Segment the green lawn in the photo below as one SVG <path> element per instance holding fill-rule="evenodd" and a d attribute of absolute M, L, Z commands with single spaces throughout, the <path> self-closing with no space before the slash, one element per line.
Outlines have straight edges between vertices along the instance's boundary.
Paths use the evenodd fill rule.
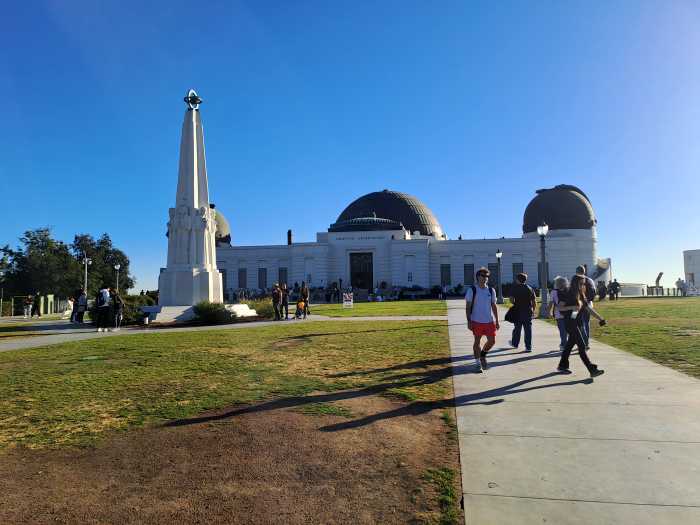
<path fill-rule="evenodd" d="M 600 328 L 594 319 L 591 323 L 591 334 L 595 339 L 700 378 L 700 298 L 624 298 L 617 301 L 604 301 L 595 303 L 595 308 L 609 322 L 607 326 Z"/>
<path fill-rule="evenodd" d="M 311 322 L 234 330 L 147 334 L 105 338 L 34 349 L 0 353 L 0 448 L 18 444 L 37 448 L 67 444 L 90 444 L 104 432 L 196 415 L 208 409 L 289 396 L 304 396 L 313 392 L 357 389 L 357 395 L 382 393 L 410 400 L 448 400 L 452 394 L 447 327 L 443 321 L 391 321 L 381 323 Z M 333 411 L 315 406 L 308 410 Z"/>
<path fill-rule="evenodd" d="M 398 301 L 354 303 L 354 307 L 344 309 L 341 304 L 324 304 L 316 305 L 311 308 L 312 314 L 316 314 L 334 317 L 386 316 L 421 315 L 447 315 L 446 305 L 445 301 L 439 300 L 418 300 L 414 301 Z"/>

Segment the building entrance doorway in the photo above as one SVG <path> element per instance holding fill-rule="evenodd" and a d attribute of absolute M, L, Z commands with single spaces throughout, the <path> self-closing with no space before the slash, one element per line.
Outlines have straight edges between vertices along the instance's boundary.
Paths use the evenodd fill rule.
<path fill-rule="evenodd" d="M 352 287 L 367 290 L 371 290 L 373 287 L 373 253 L 350 253 L 350 279 Z"/>

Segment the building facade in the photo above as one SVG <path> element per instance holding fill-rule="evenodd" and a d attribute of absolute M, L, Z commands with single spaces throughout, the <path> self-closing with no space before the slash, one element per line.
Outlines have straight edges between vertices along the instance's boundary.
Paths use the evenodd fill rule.
<path fill-rule="evenodd" d="M 696 250 L 687 250 L 683 252 L 684 260 L 684 270 L 686 283 L 694 287 L 700 287 L 700 249 Z"/>
<path fill-rule="evenodd" d="M 229 293 L 237 289 L 267 289 L 275 282 L 300 283 L 305 280 L 311 287 L 326 287 L 335 282 L 344 288 L 372 289 L 378 286 L 393 287 L 421 287 L 470 285 L 475 282 L 475 273 L 481 266 L 491 269 L 492 283 L 499 282 L 497 252 L 502 252 L 500 282 L 509 284 L 519 272 L 528 273 L 530 285 L 538 286 L 540 271 L 540 239 L 536 227 L 545 221 L 549 227 L 546 243 L 547 277 L 549 282 L 557 275 L 571 276 L 579 264 L 586 264 L 589 275 L 597 281 L 608 281 L 612 278 L 610 260 L 598 258 L 596 220 L 589 198 L 575 186 L 561 185 L 539 191 L 524 211 L 522 237 L 474 240 L 449 240 L 434 214 L 419 200 L 403 193 L 386 190 L 365 195 L 352 202 L 326 231 L 317 233 L 315 242 L 289 242 L 285 245 L 255 246 L 236 246 L 231 244 L 231 230 L 227 221 L 217 208 L 217 266 L 222 271 L 225 291 Z"/>

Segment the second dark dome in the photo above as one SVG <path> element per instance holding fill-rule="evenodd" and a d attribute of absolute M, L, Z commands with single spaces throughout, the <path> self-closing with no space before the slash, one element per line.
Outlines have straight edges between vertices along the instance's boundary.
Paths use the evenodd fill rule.
<path fill-rule="evenodd" d="M 537 194 L 528 205 L 525 211 L 523 221 L 523 233 L 537 232 L 537 228 L 544 220 L 551 230 L 570 229 L 590 229 L 597 223 L 592 206 L 588 198 L 583 191 L 573 185 L 558 185 L 552 188 L 536 190 Z"/>
<path fill-rule="evenodd" d="M 438 221 L 430 209 L 418 199 L 405 193 L 387 190 L 379 192 L 372 192 L 357 199 L 345 208 L 336 221 L 336 225 L 332 225 L 330 231 L 334 231 L 332 227 L 357 219 L 375 218 L 387 220 L 402 224 L 405 229 L 413 233 L 417 231 L 424 235 L 432 235 L 439 238 L 443 237 L 443 231 Z"/>

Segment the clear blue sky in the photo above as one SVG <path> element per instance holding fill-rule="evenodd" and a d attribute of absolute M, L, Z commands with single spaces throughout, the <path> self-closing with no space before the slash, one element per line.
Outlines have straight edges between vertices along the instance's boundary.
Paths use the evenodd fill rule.
<path fill-rule="evenodd" d="M 205 100 L 202 106 L 211 198 L 230 220 L 235 244 L 285 243 L 287 228 L 294 230 L 296 240 L 314 240 L 355 197 L 387 187 L 419 196 L 435 213 L 450 237 L 520 236 L 523 211 L 536 189 L 562 183 L 578 185 L 591 197 L 599 223 L 599 255 L 612 257 L 616 276 L 623 281 L 650 282 L 663 270 L 667 286 L 682 274 L 682 250 L 700 248 L 699 188 L 700 147 L 700 4 L 693 1 L 472 2 L 465 1 L 287 2 L 128 2 L 26 1 L 5 4 L 0 39 L 0 84 L 3 90 L 0 177 L 3 207 L 0 242 L 15 245 L 23 230 L 50 225 L 58 238 L 70 241 L 75 233 L 109 234 L 131 259 L 138 288 L 156 288 L 158 270 L 166 260 L 165 222 L 175 197 L 179 139 L 186 90 L 193 86 Z"/>

